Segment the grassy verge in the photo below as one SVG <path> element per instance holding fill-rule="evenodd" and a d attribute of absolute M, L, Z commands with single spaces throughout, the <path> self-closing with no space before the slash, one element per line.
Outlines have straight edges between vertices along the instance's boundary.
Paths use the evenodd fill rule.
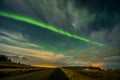
<path fill-rule="evenodd" d="M 120 76 L 118 75 L 120 75 L 120 71 L 118 70 L 104 71 L 105 70 L 100 71 L 96 70 L 86 70 L 72 69 L 62 69 L 68 77 L 70 80 L 120 80 Z"/>
<path fill-rule="evenodd" d="M 12 76 L 26 73 L 40 70 L 41 69 L 0 69 L 0 77 Z"/>
<path fill-rule="evenodd" d="M 22 74 L 31 72 L 41 70 L 43 70 L 43 68 L 34 67 L 22 64 L 19 64 L 11 62 L 0 62 L 0 78 L 3 77 L 12 76 Z"/>

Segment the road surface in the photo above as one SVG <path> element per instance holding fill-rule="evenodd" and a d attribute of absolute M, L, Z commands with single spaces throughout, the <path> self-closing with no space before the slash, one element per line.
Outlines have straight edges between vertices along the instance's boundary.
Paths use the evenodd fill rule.
<path fill-rule="evenodd" d="M 35 72 L 33 72 L 25 74 L 14 76 L 12 76 L 5 78 L 0 79 L 1 80 L 69 80 L 65 74 L 61 69 L 57 68 L 55 69 L 51 69 L 43 70 Z"/>

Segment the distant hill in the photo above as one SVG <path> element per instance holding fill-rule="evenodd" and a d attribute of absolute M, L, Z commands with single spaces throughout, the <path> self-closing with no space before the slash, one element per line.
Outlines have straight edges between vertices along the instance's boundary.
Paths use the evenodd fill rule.
<path fill-rule="evenodd" d="M 88 66 L 64 66 L 61 68 L 72 69 L 83 69 L 96 70 L 101 70 L 101 68 L 100 67 Z"/>

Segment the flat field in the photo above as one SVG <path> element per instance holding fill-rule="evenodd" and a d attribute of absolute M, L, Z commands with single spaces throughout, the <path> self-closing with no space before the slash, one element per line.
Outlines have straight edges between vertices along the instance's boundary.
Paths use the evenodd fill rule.
<path fill-rule="evenodd" d="M 99 71 L 100 70 L 88 70 L 74 69 L 62 69 L 63 71 L 70 80 L 120 80 L 120 70 L 105 70 L 107 71 L 103 70 Z"/>

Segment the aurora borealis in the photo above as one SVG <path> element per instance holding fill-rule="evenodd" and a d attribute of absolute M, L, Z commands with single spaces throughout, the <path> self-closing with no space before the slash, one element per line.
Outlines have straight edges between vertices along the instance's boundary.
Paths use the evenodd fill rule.
<path fill-rule="evenodd" d="M 85 42 L 92 43 L 90 44 L 95 44 L 99 46 L 103 46 L 104 45 L 98 42 L 91 41 L 83 37 L 78 36 L 74 34 L 72 34 L 68 32 L 64 31 L 60 29 L 58 29 L 54 27 L 41 22 L 37 21 L 33 19 L 22 16 L 10 13 L 0 11 L 0 16 L 3 16 L 14 19 L 26 22 L 33 24 L 36 26 L 37 26 L 48 29 L 49 30 L 56 32 L 69 37 L 81 40 Z"/>
<path fill-rule="evenodd" d="M 0 0 L 0 54 L 4 54 L 10 57 L 13 61 L 22 62 L 27 64 L 38 65 L 53 65 L 57 66 L 72 65 L 99 65 L 100 67 L 107 68 L 120 68 L 120 35 L 119 37 L 120 31 L 120 9 L 119 2 L 115 0 L 60 0 L 8 0 Z"/>

